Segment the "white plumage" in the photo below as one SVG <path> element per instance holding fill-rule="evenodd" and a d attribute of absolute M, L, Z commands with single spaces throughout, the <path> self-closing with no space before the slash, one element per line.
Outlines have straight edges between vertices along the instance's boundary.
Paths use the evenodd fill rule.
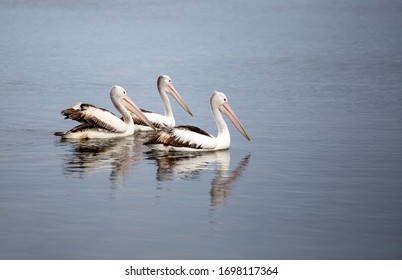
<path fill-rule="evenodd" d="M 249 140 L 250 139 L 240 122 L 228 104 L 226 95 L 223 93 L 215 91 L 210 98 L 211 109 L 218 129 L 218 134 L 216 138 L 198 127 L 192 126 L 177 126 L 175 127 L 162 129 L 157 135 L 145 143 L 150 149 L 160 151 L 211 151 L 228 149 L 230 146 L 230 134 L 227 125 L 222 116 L 222 113 L 226 114 L 241 134 Z"/>
<path fill-rule="evenodd" d="M 90 104 L 80 102 L 70 108 L 65 109 L 61 113 L 67 119 L 75 120 L 83 124 L 77 126 L 66 132 L 56 132 L 55 135 L 63 138 L 78 139 L 108 138 L 119 137 L 125 137 L 134 133 L 134 122 L 127 108 L 128 108 L 140 118 L 143 122 L 148 124 L 151 127 L 153 127 L 149 120 L 145 116 L 138 107 L 127 95 L 125 89 L 116 85 L 111 88 L 110 97 L 115 107 L 123 116 L 123 120 L 119 118 L 109 111 Z"/>
<path fill-rule="evenodd" d="M 173 85 L 170 77 L 166 75 L 160 75 L 157 81 L 157 85 L 161 100 L 163 105 L 164 111 L 164 115 L 159 114 L 151 112 L 152 111 L 142 110 L 145 115 L 155 127 L 160 128 L 167 127 L 171 127 L 175 126 L 175 120 L 170 102 L 167 94 L 171 94 L 184 110 L 188 112 L 192 117 L 192 113 L 191 111 L 182 98 Z M 145 123 L 134 114 L 133 117 L 135 125 L 136 123 L 135 130 L 138 131 L 152 131 L 151 127 Z"/>

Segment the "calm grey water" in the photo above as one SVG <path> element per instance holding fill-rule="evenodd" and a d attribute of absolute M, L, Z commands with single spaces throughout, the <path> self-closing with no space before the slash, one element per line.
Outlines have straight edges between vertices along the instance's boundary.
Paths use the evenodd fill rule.
<path fill-rule="evenodd" d="M 402 1 L 367 0 L 355 1 L 282 0 L 264 1 L 69 1 L 1 1 L 0 6 L 0 177 L 0 259 L 402 259 Z M 231 105 L 252 139 L 249 143 L 230 124 L 232 143 L 231 150 L 200 155 L 163 155 L 150 153 L 143 144 L 147 136 L 115 140 L 79 142 L 60 141 L 52 132 L 70 129 L 76 123 L 62 118 L 60 111 L 80 100 L 115 111 L 108 96 L 111 85 L 122 85 L 140 107 L 162 113 L 162 106 L 156 90 L 156 77 L 167 73 L 196 116 L 192 119 L 177 103 L 173 104 L 177 123 L 197 125 L 214 134 L 216 130 L 209 108 L 209 97 L 213 90 L 225 91 Z"/>

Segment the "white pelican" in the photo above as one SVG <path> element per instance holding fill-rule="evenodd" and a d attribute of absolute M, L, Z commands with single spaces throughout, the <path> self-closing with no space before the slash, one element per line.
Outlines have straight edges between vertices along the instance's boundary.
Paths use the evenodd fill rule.
<path fill-rule="evenodd" d="M 134 123 L 131 115 L 127 108 L 128 108 L 138 116 L 143 122 L 148 124 L 151 128 L 153 126 L 143 113 L 137 106 L 128 96 L 124 88 L 116 85 L 111 88 L 110 97 L 115 107 L 123 116 L 123 120 L 119 118 L 109 111 L 105 109 L 99 108 L 92 105 L 81 102 L 70 108 L 64 110 L 60 113 L 65 116 L 65 119 L 71 119 L 83 123 L 66 132 L 56 132 L 55 135 L 70 139 L 85 139 L 104 138 L 125 137 L 134 133 Z"/>
<path fill-rule="evenodd" d="M 214 137 L 200 128 L 192 126 L 177 126 L 175 127 L 162 129 L 157 135 L 145 143 L 151 150 L 166 151 L 211 151 L 228 149 L 230 145 L 230 133 L 221 113 L 222 112 L 227 115 L 242 135 L 250 141 L 250 139 L 245 130 L 229 105 L 225 94 L 220 92 L 215 91 L 210 98 L 211 109 L 218 129 L 218 136 Z"/>
<path fill-rule="evenodd" d="M 141 109 L 154 126 L 158 128 L 167 127 L 171 127 L 175 126 L 175 120 L 170 102 L 167 94 L 171 94 L 181 106 L 184 110 L 188 112 L 192 117 L 193 115 L 191 111 L 177 91 L 173 85 L 170 77 L 166 75 L 161 75 L 158 77 L 157 84 L 158 90 L 163 104 L 164 110 L 164 115 L 153 113 L 153 112 Z M 134 123 L 136 124 L 135 131 L 149 131 L 153 130 L 148 124 L 144 122 L 137 116 L 133 114 Z"/>

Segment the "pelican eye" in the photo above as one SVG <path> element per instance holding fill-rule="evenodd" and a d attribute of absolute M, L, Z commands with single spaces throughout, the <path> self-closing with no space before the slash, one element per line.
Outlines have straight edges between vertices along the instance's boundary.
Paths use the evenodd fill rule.
<path fill-rule="evenodd" d="M 170 83 L 173 81 L 169 80 L 169 84 Z"/>

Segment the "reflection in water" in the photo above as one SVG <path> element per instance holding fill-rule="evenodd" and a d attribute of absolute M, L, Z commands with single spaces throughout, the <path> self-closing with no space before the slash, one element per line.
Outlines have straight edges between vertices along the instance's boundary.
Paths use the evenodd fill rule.
<path fill-rule="evenodd" d="M 232 184 L 239 178 L 247 166 L 250 158 L 250 154 L 248 154 L 239 162 L 234 170 L 227 176 L 227 172 L 229 168 L 229 163 L 227 169 L 221 168 L 218 167 L 215 178 L 211 181 L 211 192 L 210 190 L 211 198 L 211 205 L 215 205 L 224 203 L 225 199 L 229 194 L 232 188 Z"/>
<path fill-rule="evenodd" d="M 67 154 L 64 158 L 64 173 L 68 175 L 77 175 L 80 179 L 92 174 L 104 171 L 110 171 L 110 179 L 114 187 L 124 184 L 130 166 L 139 161 L 143 148 L 143 142 L 147 141 L 147 135 L 141 134 L 136 134 L 134 142 L 134 137 L 130 137 L 110 139 L 75 140 L 73 139 L 62 139 L 57 142 L 61 145 L 71 145 L 72 149 L 72 153 Z"/>
<path fill-rule="evenodd" d="M 229 194 L 234 182 L 238 179 L 248 164 L 251 155 L 247 155 L 241 160 L 233 171 L 229 173 L 230 167 L 230 150 L 194 153 L 167 153 L 150 151 L 143 153 L 144 147 L 143 143 L 147 141 L 151 134 L 137 133 L 135 137 L 131 137 L 112 139 L 98 139 L 86 140 L 60 139 L 57 143 L 60 145 L 67 145 L 72 147 L 72 152 L 67 154 L 63 159 L 64 167 L 64 174 L 76 176 L 80 178 L 84 178 L 89 175 L 104 171 L 110 172 L 110 180 L 112 183 L 112 190 L 124 185 L 130 167 L 141 160 L 144 154 L 147 159 L 154 160 L 157 166 L 156 177 L 156 181 L 170 181 L 178 178 L 184 180 L 193 180 L 199 178 L 203 170 L 215 170 L 215 176 L 212 180 L 210 193 L 211 197 L 211 206 L 223 204 L 226 198 Z"/>
<path fill-rule="evenodd" d="M 200 153 L 172 153 L 168 154 L 159 152 L 147 152 L 147 159 L 155 160 L 157 166 L 156 179 L 159 181 L 168 181 L 177 178 L 185 180 L 190 180 L 197 179 L 200 175 L 201 171 L 206 170 L 212 170 L 216 166 L 216 174 L 214 178 L 211 182 L 211 189 L 210 193 L 211 197 L 211 205 L 214 206 L 219 204 L 223 204 L 228 195 L 233 183 L 238 179 L 248 164 L 250 157 L 250 153 L 243 158 L 232 172 L 228 174 L 230 167 L 230 150 L 224 150 L 222 151 L 216 151 Z"/>

